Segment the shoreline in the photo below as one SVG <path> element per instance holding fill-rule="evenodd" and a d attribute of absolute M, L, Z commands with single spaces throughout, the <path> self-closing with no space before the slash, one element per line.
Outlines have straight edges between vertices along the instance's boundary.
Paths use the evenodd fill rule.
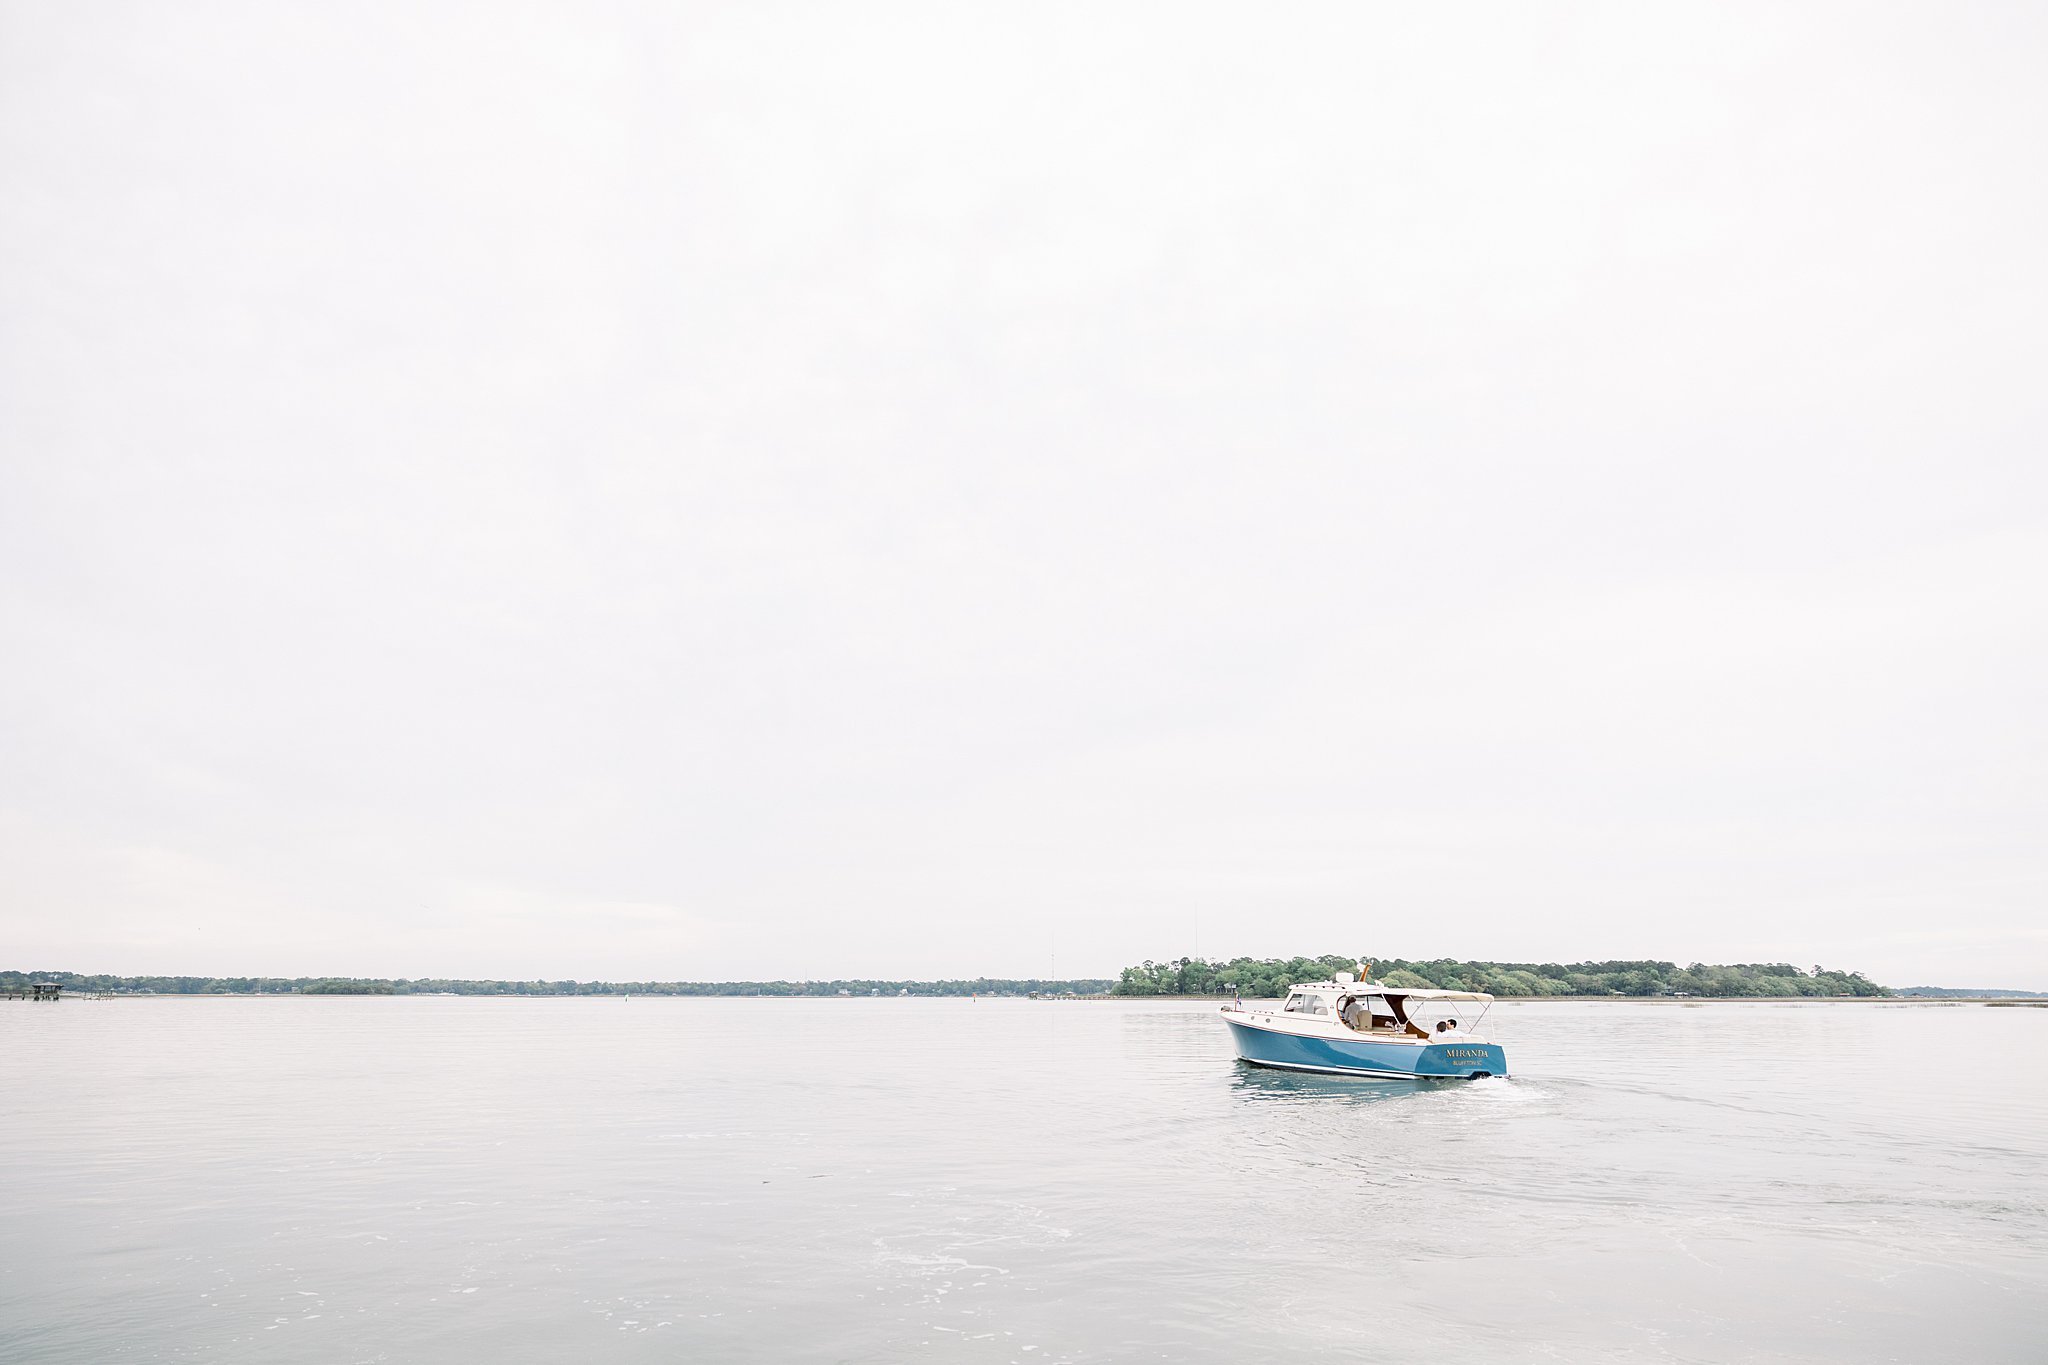
<path fill-rule="evenodd" d="M 866 996 L 632 993 L 549 994 L 506 992 L 214 992 L 116 992 L 65 994 L 62 999 L 123 1000 L 230 999 L 288 1000 L 292 999 L 583 1000 L 761 1000 L 842 1003 L 881 1000 L 1015 1000 L 1036 1003 L 1135 1003 L 1228 1004 L 1230 997 L 1211 995 L 1090 996 L 954 995 Z M 1947 1006 L 1979 1005 L 2048 1008 L 2048 996 L 1985 995 L 1981 996 L 1805 997 L 1769 996 L 1687 997 L 1628 996 L 1495 996 L 1494 1004 L 1596 1003 L 1609 1005 L 1640 1004 L 1674 1007 L 1745 1004 L 1775 1004 L 1808 1006 L 1881 1005 Z M 1278 1003 L 1281 997 L 1242 997 L 1246 1003 Z"/>
<path fill-rule="evenodd" d="M 1679 1007 L 1722 1004 L 1876 1005 L 1958 1005 L 1991 1004 L 2048 1007 L 2048 997 L 2000 995 L 1968 996 L 1870 996 L 1858 997 L 1732 996 L 1700 997 L 1563 995 L 1543 996 L 1500 996 L 1494 996 L 1494 1003 L 1566 1003 L 1649 1004 Z M 1227 1002 L 1229 998 L 1210 995 L 1156 995 L 1075 997 L 1079 1001 L 1152 1000 L 1178 1002 Z M 1243 997 L 1248 1002 L 1278 1001 L 1281 997 Z"/>

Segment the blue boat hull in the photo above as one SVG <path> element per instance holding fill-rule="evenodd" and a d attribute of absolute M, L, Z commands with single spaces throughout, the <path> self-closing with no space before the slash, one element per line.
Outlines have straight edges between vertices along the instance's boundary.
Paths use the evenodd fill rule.
<path fill-rule="evenodd" d="M 1396 1078 L 1444 1079 L 1507 1075 L 1504 1051 L 1497 1045 L 1469 1042 L 1419 1046 L 1359 1039 L 1327 1039 L 1274 1031 L 1227 1018 L 1240 1059 L 1256 1065 L 1310 1072 Z"/>

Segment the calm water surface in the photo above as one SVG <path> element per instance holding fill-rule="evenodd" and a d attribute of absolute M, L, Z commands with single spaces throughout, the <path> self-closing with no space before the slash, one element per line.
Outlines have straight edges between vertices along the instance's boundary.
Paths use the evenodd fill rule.
<path fill-rule="evenodd" d="M 1515 1078 L 1429 1087 L 1295 1077 L 1238 1066 L 1213 1008 L 1020 1001 L 285 998 L 0 1003 L 0 1191 L 0 1361 L 68 1362 L 1061 1361 L 2040 1361 L 2048 1358 L 2048 1010 L 1978 1006 L 1503 1004 L 1494 1013 Z"/>

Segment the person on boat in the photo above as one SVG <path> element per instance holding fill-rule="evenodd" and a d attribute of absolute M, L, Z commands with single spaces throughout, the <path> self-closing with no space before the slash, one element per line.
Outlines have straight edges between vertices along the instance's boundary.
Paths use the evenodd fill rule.
<path fill-rule="evenodd" d="M 1438 1022 L 1433 1042 L 1440 1043 L 1453 1041 L 1462 1036 L 1457 1019 L 1445 1019 Z"/>

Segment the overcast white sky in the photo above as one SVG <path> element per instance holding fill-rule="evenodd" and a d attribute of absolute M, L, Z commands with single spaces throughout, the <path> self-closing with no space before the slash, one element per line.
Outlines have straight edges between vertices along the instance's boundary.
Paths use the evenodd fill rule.
<path fill-rule="evenodd" d="M 76 971 L 685 978 L 1091 974 L 1180 952 L 1823 962 L 1886 981 L 2048 987 L 2048 80 L 2048 11 L 2037 5 L 769 4 L 0 2 L 0 966 Z"/>

